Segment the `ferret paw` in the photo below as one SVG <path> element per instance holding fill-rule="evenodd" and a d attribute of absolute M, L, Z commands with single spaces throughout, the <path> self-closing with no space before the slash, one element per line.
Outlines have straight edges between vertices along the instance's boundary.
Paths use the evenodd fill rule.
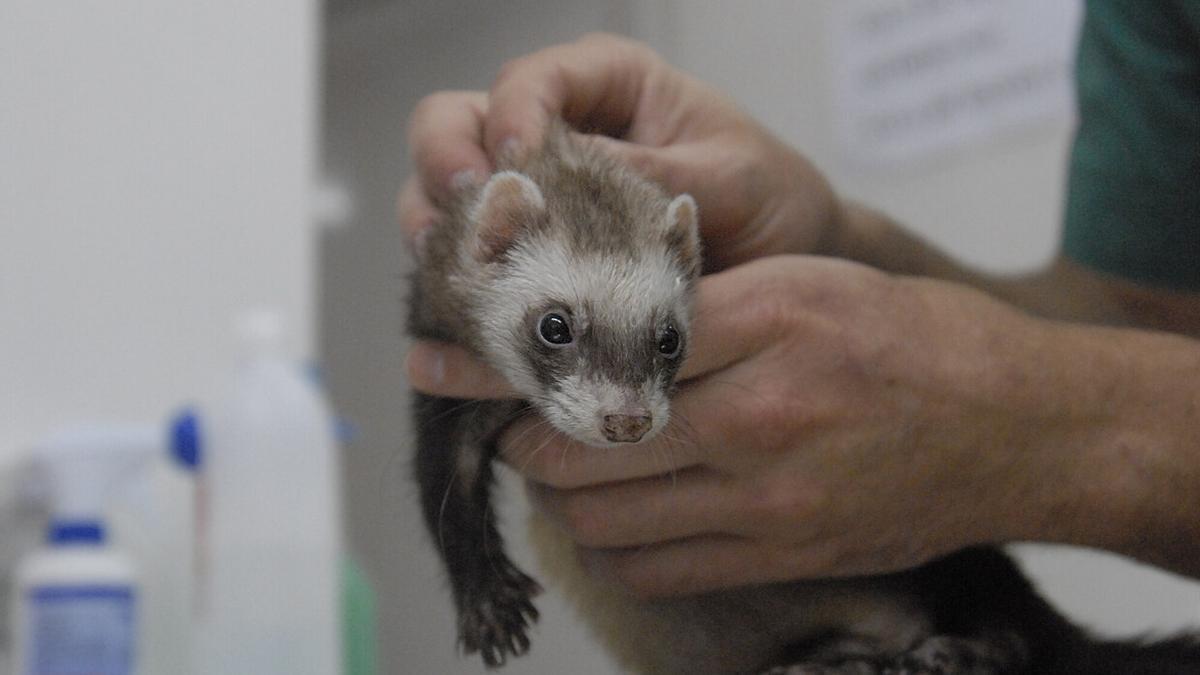
<path fill-rule="evenodd" d="M 1012 672 L 1023 664 L 1022 642 L 1015 637 L 984 639 L 940 635 L 927 638 L 905 652 L 888 654 L 878 651 L 869 643 L 851 640 L 835 643 L 802 663 L 772 669 L 761 675 L 999 675 Z"/>
<path fill-rule="evenodd" d="M 526 631 L 540 615 L 530 599 L 542 591 L 537 582 L 506 561 L 500 565 L 500 571 L 473 601 L 466 603 L 459 614 L 459 639 L 463 652 L 467 654 L 479 653 L 489 669 L 504 666 L 509 656 L 518 657 L 527 652 L 530 644 Z"/>
<path fill-rule="evenodd" d="M 942 635 L 928 638 L 909 651 L 899 656 L 894 664 L 884 671 L 886 675 L 995 675 L 1006 671 L 1004 653 L 993 643 L 980 640 Z"/>

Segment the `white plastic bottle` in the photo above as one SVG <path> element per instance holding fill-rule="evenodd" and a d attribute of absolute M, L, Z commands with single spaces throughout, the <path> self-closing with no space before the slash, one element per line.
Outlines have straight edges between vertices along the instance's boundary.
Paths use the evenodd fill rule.
<path fill-rule="evenodd" d="M 204 442 L 201 472 L 205 502 L 200 536 L 202 543 L 196 672 L 226 675 L 338 675 L 341 662 L 339 575 L 341 516 L 333 417 L 324 399 L 282 347 L 282 326 L 277 314 L 260 313 L 244 318 L 239 329 L 246 348 L 226 398 L 200 420 Z"/>
<path fill-rule="evenodd" d="M 59 675 L 65 673 L 87 673 L 91 675 L 136 675 L 143 672 L 140 667 L 142 627 L 140 586 L 135 565 L 125 553 L 113 547 L 103 515 L 106 502 L 162 445 L 152 431 L 139 428 L 92 427 L 59 434 L 37 449 L 37 460 L 47 471 L 54 503 L 45 546 L 25 558 L 17 568 L 12 613 L 14 630 L 14 672 L 20 675 Z"/>

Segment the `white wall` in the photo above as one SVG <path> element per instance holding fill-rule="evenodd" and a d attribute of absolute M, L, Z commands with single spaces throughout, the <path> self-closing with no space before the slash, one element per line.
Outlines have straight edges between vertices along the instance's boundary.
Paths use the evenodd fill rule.
<path fill-rule="evenodd" d="M 58 427 L 85 421 L 163 422 L 176 407 L 211 392 L 232 361 L 231 318 L 247 304 L 271 303 L 289 313 L 293 330 L 289 344 L 298 355 L 312 350 L 314 263 L 309 197 L 315 162 L 317 12 L 315 2 L 287 0 L 248 3 L 225 0 L 196 3 L 120 0 L 98 3 L 52 3 L 18 0 L 0 4 L 0 487 L 0 508 L 9 509 L 14 501 L 12 468 L 30 445 Z M 11 563 L 33 543 L 20 534 L 32 524 L 5 512 L 0 519 L 0 599 L 6 599 Z M 8 617 L 0 612 L 0 638 Z"/>
<path fill-rule="evenodd" d="M 202 392 L 230 359 L 229 326 L 233 312 L 249 303 L 275 303 L 291 314 L 296 352 L 310 350 L 313 274 L 309 195 L 315 159 L 316 5 L 310 1 L 184 3 L 128 0 L 99 3 L 52 3 L 18 0 L 0 8 L 0 309 L 0 464 L 54 427 L 77 419 L 158 420 L 174 407 Z"/>

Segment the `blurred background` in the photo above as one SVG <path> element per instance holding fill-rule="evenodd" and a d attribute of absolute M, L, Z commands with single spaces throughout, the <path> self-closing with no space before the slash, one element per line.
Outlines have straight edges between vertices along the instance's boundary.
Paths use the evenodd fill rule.
<path fill-rule="evenodd" d="M 881 208 L 968 263 L 1002 272 L 1033 268 L 1053 256 L 1058 235 L 1066 153 L 1071 136 L 1070 65 L 1080 3 L 1031 0 L 769 0 L 737 4 L 707 0 L 518 0 L 500 3 L 453 0 L 361 0 L 164 3 L 142 0 L 62 4 L 14 0 L 0 8 L 0 473 L 17 464 L 28 447 L 53 428 L 77 419 L 158 420 L 212 389 L 231 356 L 230 321 L 247 305 L 274 304 L 289 316 L 289 348 L 320 364 L 334 407 L 354 428 L 341 454 L 346 540 L 376 591 L 380 673 L 478 673 L 482 666 L 456 658 L 450 602 L 419 519 L 409 473 L 410 433 L 403 367 L 407 254 L 393 215 L 395 191 L 409 172 L 404 118 L 419 98 L 438 89 L 486 89 L 504 60 L 599 29 L 644 39 L 674 64 L 719 87 L 824 169 L 840 192 Z M 1200 586 L 1108 556 L 1053 547 L 1021 546 L 1021 559 L 1050 596 L 1078 620 L 1114 635 L 1200 623 Z M 553 594 L 548 594 L 531 653 L 505 673 L 616 673 Z M 506 484 L 503 512 L 520 559 L 525 560 L 521 492 Z"/>

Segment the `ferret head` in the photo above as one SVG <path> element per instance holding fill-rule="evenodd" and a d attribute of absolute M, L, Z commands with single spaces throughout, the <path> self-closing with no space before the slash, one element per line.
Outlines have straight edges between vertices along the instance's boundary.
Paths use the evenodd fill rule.
<path fill-rule="evenodd" d="M 691 291 L 700 266 L 695 202 L 686 194 L 669 200 L 653 187 L 637 181 L 628 184 L 546 194 L 529 176 L 508 170 L 494 175 L 482 190 L 468 216 L 472 226 L 463 249 L 472 268 L 483 270 L 474 293 L 479 349 L 558 430 L 586 444 L 599 446 L 648 440 L 664 428 L 669 418 L 669 394 L 688 346 Z"/>

